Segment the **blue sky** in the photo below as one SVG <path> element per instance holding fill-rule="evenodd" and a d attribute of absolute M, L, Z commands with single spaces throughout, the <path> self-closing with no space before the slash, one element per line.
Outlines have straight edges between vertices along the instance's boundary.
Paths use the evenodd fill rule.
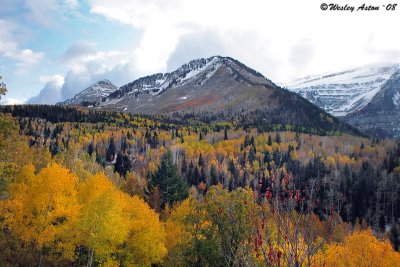
<path fill-rule="evenodd" d="M 400 39 L 394 32 L 400 21 L 400 7 L 394 11 L 361 12 L 323 11 L 319 7 L 323 1 L 311 0 L 307 1 L 285 0 L 280 1 L 252 0 L 85 0 L 0 0 L 0 72 L 9 91 L 0 103 L 53 103 L 69 98 L 95 81 L 106 78 L 120 86 L 141 76 L 159 72 L 170 71 L 192 59 L 217 55 L 231 56 L 256 69 L 276 82 L 287 82 L 295 78 L 370 64 L 400 62 Z M 356 7 L 361 1 L 352 1 Z"/>

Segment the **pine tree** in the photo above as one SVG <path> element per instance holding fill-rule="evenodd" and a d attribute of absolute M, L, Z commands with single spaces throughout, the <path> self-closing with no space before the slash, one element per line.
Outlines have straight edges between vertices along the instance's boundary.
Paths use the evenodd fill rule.
<path fill-rule="evenodd" d="M 89 143 L 88 148 L 88 153 L 91 157 L 94 151 L 94 146 L 93 141 Z"/>
<path fill-rule="evenodd" d="M 281 141 L 281 136 L 279 132 L 276 132 L 276 136 L 275 141 L 276 143 L 280 144 L 282 140 Z"/>
<path fill-rule="evenodd" d="M 210 171 L 210 175 L 211 185 L 217 185 L 218 183 L 218 179 L 217 172 L 216 168 L 214 164 L 212 164 L 211 167 Z"/>
<path fill-rule="evenodd" d="M 193 161 L 190 161 L 189 167 L 188 170 L 186 177 L 187 177 L 187 182 L 190 186 L 191 185 L 195 183 L 194 180 L 194 166 Z"/>
<path fill-rule="evenodd" d="M 200 182 L 200 175 L 201 177 L 200 172 L 198 166 L 195 166 L 193 178 L 193 182 L 192 185 L 198 185 Z"/>
<path fill-rule="evenodd" d="M 201 173 L 200 171 L 201 176 L 200 178 L 200 182 L 204 182 L 205 183 L 207 179 L 206 180 L 207 176 L 205 166 L 202 166 L 201 169 Z"/>
<path fill-rule="evenodd" d="M 121 143 L 121 151 L 124 153 L 128 151 L 128 145 L 126 139 L 127 138 L 122 138 Z"/>
<path fill-rule="evenodd" d="M 244 147 L 247 147 L 250 143 L 250 139 L 248 134 L 246 134 L 244 141 Z"/>
<path fill-rule="evenodd" d="M 181 174 L 184 175 L 185 175 L 188 169 L 186 157 L 184 154 L 183 157 L 181 167 Z"/>
<path fill-rule="evenodd" d="M 119 176 L 125 177 L 127 173 L 131 170 L 132 166 L 132 163 L 127 154 L 120 151 L 117 155 L 116 162 L 114 166 L 114 171 L 119 173 L 121 175 Z"/>
<path fill-rule="evenodd" d="M 153 177 L 152 182 L 153 187 L 158 186 L 162 196 L 163 201 L 162 204 L 164 207 L 167 203 L 172 206 L 173 202 L 184 200 L 188 195 L 188 189 L 186 184 L 182 180 L 177 171 L 177 166 L 173 163 L 172 154 L 169 150 L 162 156 L 160 164 L 156 173 Z"/>
<path fill-rule="evenodd" d="M 110 140 L 109 145 L 106 151 L 106 161 L 111 162 L 113 161 L 115 157 L 116 149 L 115 142 L 113 137 L 111 137 Z"/>
<path fill-rule="evenodd" d="M 204 164 L 204 160 L 203 162 L 202 154 L 200 153 L 198 161 L 198 164 L 201 168 Z"/>
<path fill-rule="evenodd" d="M 249 161 L 251 164 L 252 164 L 255 159 L 255 151 L 254 147 L 252 147 L 249 152 L 249 157 L 248 155 Z"/>

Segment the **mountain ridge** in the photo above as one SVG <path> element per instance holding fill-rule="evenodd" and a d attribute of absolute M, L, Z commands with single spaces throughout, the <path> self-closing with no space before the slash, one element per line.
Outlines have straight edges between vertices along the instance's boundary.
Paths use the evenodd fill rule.
<path fill-rule="evenodd" d="M 302 96 L 331 114 L 335 116 L 343 117 L 351 113 L 359 110 L 366 106 L 371 100 L 380 90 L 384 83 L 400 68 L 400 64 L 382 64 L 380 65 L 372 65 L 360 67 L 338 72 L 316 75 L 298 79 L 290 83 L 284 85 L 289 90 Z"/>
<path fill-rule="evenodd" d="M 197 59 L 184 64 L 173 72 L 165 73 L 158 73 L 139 78 L 122 86 L 117 90 L 102 98 L 101 102 L 95 105 L 95 109 L 142 114 L 159 114 L 172 115 L 178 113 L 182 116 L 191 116 L 203 121 L 211 122 L 220 121 L 241 121 L 243 125 L 254 126 L 266 129 L 272 125 L 292 125 L 299 129 L 322 129 L 326 132 L 348 132 L 360 134 L 357 130 L 327 113 L 307 100 L 296 94 L 280 87 L 255 70 L 230 57 L 214 56 L 213 57 Z"/>
<path fill-rule="evenodd" d="M 77 94 L 73 97 L 57 104 L 58 105 L 81 105 L 86 106 L 91 105 L 91 106 L 95 105 L 101 101 L 102 99 L 119 88 L 107 79 L 103 79 L 92 84 Z"/>
<path fill-rule="evenodd" d="M 344 120 L 365 132 L 377 137 L 383 138 L 387 137 L 399 139 L 400 137 L 400 70 L 398 70 L 388 79 L 379 91 L 364 108 L 349 114 L 344 119 Z"/>

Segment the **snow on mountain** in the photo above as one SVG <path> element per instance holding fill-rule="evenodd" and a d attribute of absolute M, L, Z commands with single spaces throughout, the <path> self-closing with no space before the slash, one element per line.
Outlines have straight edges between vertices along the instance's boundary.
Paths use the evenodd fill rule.
<path fill-rule="evenodd" d="M 400 138 L 400 111 L 399 107 L 400 95 L 400 70 L 391 76 L 389 80 L 385 82 L 385 83 L 380 90 L 365 107 L 358 111 L 348 114 L 344 119 L 344 120 L 363 131 L 375 136 L 382 138 L 386 137 L 398 139 Z"/>
<path fill-rule="evenodd" d="M 204 58 L 193 60 L 170 73 L 160 73 L 140 78 L 119 88 L 119 90 L 109 95 L 105 104 L 114 104 L 118 102 L 118 99 L 125 99 L 127 98 L 136 99 L 144 94 L 155 96 L 160 94 L 169 89 L 184 85 L 191 82 L 195 79 L 196 81 L 195 85 L 201 85 L 207 82 L 223 64 L 229 67 L 231 72 L 235 72 L 235 75 L 240 75 L 241 69 L 242 67 L 259 79 L 259 82 L 265 83 L 266 79 L 259 73 L 247 67 L 241 63 L 233 59 L 228 57 L 215 56 L 205 59 Z M 184 99 L 185 95 L 180 99 Z"/>
<path fill-rule="evenodd" d="M 63 102 L 60 104 L 69 105 L 73 104 L 78 105 L 82 105 L 80 104 L 85 103 L 88 105 L 92 105 L 102 101 L 102 99 L 112 93 L 118 89 L 118 87 L 116 86 L 108 80 L 104 80 L 100 81 L 93 84 L 79 93 L 74 96 L 74 97 Z"/>
<path fill-rule="evenodd" d="M 393 104 L 398 108 L 396 109 L 400 109 L 400 92 L 396 92 L 393 97 L 392 100 L 393 98 Z"/>
<path fill-rule="evenodd" d="M 348 114 L 359 110 L 366 106 L 371 100 L 380 90 L 383 85 L 400 67 L 397 63 L 393 65 L 379 65 L 363 67 L 335 73 L 309 77 L 296 80 L 289 84 L 283 85 L 290 90 L 302 96 L 331 114 L 337 116 L 344 116 Z"/>
<path fill-rule="evenodd" d="M 226 120 L 239 120 L 245 125 L 259 125 L 259 127 L 266 127 L 273 124 L 294 125 L 301 127 L 319 129 L 330 132 L 335 131 L 353 133 L 359 133 L 357 130 L 333 117 L 297 94 L 281 88 L 258 72 L 248 67 L 239 61 L 229 57 L 214 56 L 214 57 L 193 60 L 170 73 L 159 73 L 140 78 L 122 86 L 107 96 L 102 98 L 101 102 L 94 105 L 95 109 L 141 114 L 159 114 L 177 116 L 189 116 L 207 122 Z"/>

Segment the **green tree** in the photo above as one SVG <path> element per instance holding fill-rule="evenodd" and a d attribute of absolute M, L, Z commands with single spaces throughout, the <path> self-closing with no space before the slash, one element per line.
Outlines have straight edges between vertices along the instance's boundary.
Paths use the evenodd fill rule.
<path fill-rule="evenodd" d="M 132 163 L 130 159 L 128 154 L 121 151 L 117 154 L 116 162 L 114 166 L 114 171 L 119 173 L 120 175 L 121 176 L 126 177 L 127 173 L 131 170 L 132 166 Z"/>
<path fill-rule="evenodd" d="M 171 151 L 168 150 L 162 157 L 160 164 L 156 173 L 153 177 L 152 182 L 154 187 L 158 186 L 162 196 L 162 204 L 163 206 L 168 203 L 170 205 L 177 201 L 180 201 L 188 197 L 188 188 L 186 184 L 179 175 L 177 170 L 177 166 L 173 163 Z"/>
<path fill-rule="evenodd" d="M 116 152 L 116 148 L 114 139 L 112 136 L 110 139 L 110 142 L 106 152 L 106 161 L 111 162 L 114 160 Z"/>
<path fill-rule="evenodd" d="M 217 185 L 219 181 L 218 180 L 217 172 L 216 168 L 214 164 L 212 164 L 211 167 L 210 173 L 211 185 Z"/>

